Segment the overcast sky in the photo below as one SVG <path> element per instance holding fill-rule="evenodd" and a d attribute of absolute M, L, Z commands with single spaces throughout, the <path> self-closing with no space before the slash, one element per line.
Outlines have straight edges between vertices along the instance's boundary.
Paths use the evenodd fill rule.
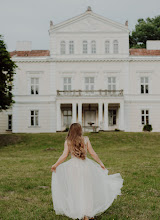
<path fill-rule="evenodd" d="M 5 43 L 7 44 L 7 49 L 11 51 L 15 50 L 16 46 L 16 41 L 32 41 L 32 49 L 49 49 L 49 37 L 48 32 L 50 20 L 52 20 L 54 24 L 56 24 L 83 13 L 85 12 L 88 5 L 92 7 L 93 12 L 115 21 L 117 21 L 124 24 L 127 19 L 129 22 L 129 28 L 131 32 L 134 28 L 138 18 L 142 18 L 153 17 L 160 15 L 160 0 L 105 0 L 0 0 L 0 34 L 4 36 Z"/>

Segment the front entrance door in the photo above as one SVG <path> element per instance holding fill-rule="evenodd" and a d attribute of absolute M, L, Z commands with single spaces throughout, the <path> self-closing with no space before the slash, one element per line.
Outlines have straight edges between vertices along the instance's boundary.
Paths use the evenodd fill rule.
<path fill-rule="evenodd" d="M 95 124 L 92 125 L 96 125 L 96 110 L 93 110 L 87 111 L 87 109 L 84 113 L 84 126 L 91 126 L 87 123 L 91 122 Z"/>

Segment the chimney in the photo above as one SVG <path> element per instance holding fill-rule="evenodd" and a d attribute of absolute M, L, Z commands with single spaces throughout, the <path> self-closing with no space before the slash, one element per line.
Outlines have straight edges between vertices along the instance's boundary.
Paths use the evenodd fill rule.
<path fill-rule="evenodd" d="M 125 25 L 126 26 L 128 26 L 128 20 L 126 20 Z"/>
<path fill-rule="evenodd" d="M 31 51 L 31 46 L 32 42 L 30 41 L 17 41 L 16 44 L 16 51 Z"/>

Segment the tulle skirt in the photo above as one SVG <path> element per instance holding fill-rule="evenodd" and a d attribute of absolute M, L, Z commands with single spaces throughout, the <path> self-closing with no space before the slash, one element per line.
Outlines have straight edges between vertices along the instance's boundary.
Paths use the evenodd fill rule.
<path fill-rule="evenodd" d="M 69 217 L 73 219 L 82 219 L 86 216 L 91 217 L 98 216 L 110 207 L 113 202 L 117 197 L 117 195 L 121 195 L 121 189 L 123 185 L 123 180 L 120 173 L 109 175 L 107 169 L 103 170 L 98 163 L 87 157 L 85 160 L 80 159 L 73 157 L 65 162 L 59 165 L 56 169 L 56 174 L 53 170 L 52 174 L 51 187 L 53 204 L 53 208 L 57 215 L 64 215 Z"/>

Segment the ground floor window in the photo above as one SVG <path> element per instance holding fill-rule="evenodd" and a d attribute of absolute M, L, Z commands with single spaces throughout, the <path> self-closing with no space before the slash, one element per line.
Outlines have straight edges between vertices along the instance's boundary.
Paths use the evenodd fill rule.
<path fill-rule="evenodd" d="M 111 126 L 116 125 L 116 110 L 109 110 L 109 125 Z"/>
<path fill-rule="evenodd" d="M 39 111 L 37 110 L 31 110 L 31 114 L 30 112 L 31 116 L 31 126 L 38 126 L 39 124 Z"/>
<path fill-rule="evenodd" d="M 142 125 L 149 124 L 149 110 L 141 110 L 141 123 Z"/>
<path fill-rule="evenodd" d="M 72 111 L 70 110 L 64 110 L 63 113 L 63 126 L 68 127 L 71 125 L 72 119 Z"/>
<path fill-rule="evenodd" d="M 12 115 L 8 115 L 8 130 L 12 130 Z"/>

